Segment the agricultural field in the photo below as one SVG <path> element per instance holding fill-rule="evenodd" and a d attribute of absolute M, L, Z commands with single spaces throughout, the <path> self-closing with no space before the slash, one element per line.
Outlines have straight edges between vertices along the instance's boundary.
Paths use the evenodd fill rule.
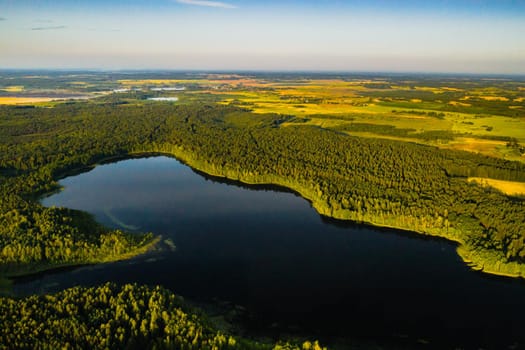
<path fill-rule="evenodd" d="M 398 140 L 436 146 L 440 148 L 462 150 L 510 160 L 525 161 L 525 80 L 516 78 L 500 79 L 454 77 L 352 76 L 250 75 L 228 74 L 190 74 L 186 76 L 173 78 L 119 79 L 115 81 L 118 91 L 140 93 L 147 97 L 158 96 L 160 90 L 181 89 L 185 91 L 162 91 L 167 96 L 177 95 L 181 103 L 201 102 L 235 106 L 260 114 L 274 113 L 296 117 L 281 126 L 314 125 L 321 128 L 336 130 L 356 136 Z"/>
<path fill-rule="evenodd" d="M 131 104 L 155 103 L 147 99 L 162 97 L 177 97 L 179 104 L 214 103 L 239 107 L 257 114 L 274 113 L 295 117 L 281 127 L 312 125 L 361 137 L 397 140 L 435 146 L 446 149 L 462 150 L 504 159 L 525 162 L 525 80 L 518 77 L 498 78 L 439 76 L 413 76 L 391 75 L 382 76 L 321 74 L 245 74 L 152 72 L 138 73 L 104 73 L 82 72 L 63 74 L 47 72 L 36 72 L 24 75 L 4 72 L 0 77 L 0 104 L 32 104 L 50 106 L 56 100 L 98 98 L 103 102 L 110 100 Z"/>
<path fill-rule="evenodd" d="M 39 103 L 46 102 L 54 100 L 53 98 L 43 97 L 0 97 L 0 105 L 23 105 Z"/>
<path fill-rule="evenodd" d="M 476 80 L 467 82 L 463 80 L 445 79 L 437 86 L 439 82 L 412 81 L 388 78 L 371 80 L 363 79 L 289 79 L 281 81 L 259 80 L 206 80 L 199 84 L 200 89 L 186 94 L 194 100 L 196 95 L 206 99 L 215 96 L 220 103 L 246 108 L 256 113 L 276 113 L 295 116 L 296 119 L 283 125 L 288 127 L 298 125 L 314 125 L 322 128 L 339 130 L 357 136 L 394 139 L 436 146 L 442 148 L 463 150 L 511 160 L 525 161 L 523 145 L 525 141 L 525 82 Z M 185 84 L 179 80 L 177 84 Z"/>

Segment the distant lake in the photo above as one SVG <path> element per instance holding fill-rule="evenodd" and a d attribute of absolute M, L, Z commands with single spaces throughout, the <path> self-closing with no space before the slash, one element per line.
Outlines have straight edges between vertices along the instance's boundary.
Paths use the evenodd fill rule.
<path fill-rule="evenodd" d="M 45 274 L 37 279 L 22 281 L 14 287 L 19 294 L 52 292 L 76 285 L 95 285 L 105 282 L 159 284 L 192 301 L 209 305 L 220 305 L 227 310 L 235 305 L 241 311 L 241 322 L 248 333 L 273 337 L 285 334 L 308 335 L 330 344 L 356 339 L 370 345 L 377 343 L 394 345 L 398 348 L 419 347 L 453 348 L 457 345 L 503 349 L 516 345 L 525 346 L 525 285 L 524 281 L 495 277 L 469 270 L 456 254 L 455 245 L 440 239 L 431 239 L 405 232 L 334 221 L 320 217 L 307 201 L 293 193 L 270 187 L 247 186 L 202 175 L 172 158 L 161 156 L 121 161 L 99 166 L 88 172 L 60 180 L 64 190 L 42 200 L 45 206 L 63 206 L 90 212 L 104 225 L 140 231 L 151 231 L 171 240 L 177 249 L 167 249 L 128 261 L 81 268 L 65 272 Z"/>

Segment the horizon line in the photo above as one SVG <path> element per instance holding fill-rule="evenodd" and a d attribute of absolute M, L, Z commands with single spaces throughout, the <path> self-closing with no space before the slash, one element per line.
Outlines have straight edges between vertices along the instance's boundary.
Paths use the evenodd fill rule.
<path fill-rule="evenodd" d="M 67 72 L 115 72 L 124 73 L 153 72 L 202 73 L 288 73 L 293 73 L 298 74 L 302 73 L 315 74 L 375 74 L 398 75 L 433 75 L 474 76 L 488 76 L 525 77 L 525 72 L 517 73 L 481 72 L 440 71 L 412 71 L 366 70 L 308 69 L 203 69 L 205 68 L 193 69 L 161 68 L 67 68 L 44 67 L 22 68 L 10 68 L 0 67 L 0 71 L 44 71 Z"/>

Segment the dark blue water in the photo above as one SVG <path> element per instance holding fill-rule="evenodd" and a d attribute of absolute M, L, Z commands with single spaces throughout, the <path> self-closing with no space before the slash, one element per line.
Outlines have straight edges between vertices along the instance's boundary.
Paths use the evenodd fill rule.
<path fill-rule="evenodd" d="M 399 347 L 475 348 L 482 347 L 499 349 L 525 345 L 525 284 L 520 280 L 493 277 L 469 270 L 456 254 L 454 245 L 442 240 L 425 238 L 405 232 L 350 224 L 321 218 L 307 201 L 292 193 L 266 187 L 250 187 L 206 177 L 167 156 L 127 160 L 100 166 L 89 172 L 63 179 L 64 191 L 42 200 L 45 206 L 61 206 L 88 211 L 105 225 L 140 231 L 152 231 L 172 241 L 176 249 L 169 248 L 129 261 L 76 269 L 72 271 L 44 275 L 34 280 L 20 282 L 15 287 L 19 293 L 52 292 L 76 285 L 94 285 L 109 281 L 120 283 L 134 282 L 153 285 L 160 284 L 193 301 L 221 305 L 226 312 L 236 304 L 246 309 L 235 317 L 250 334 L 277 336 L 285 334 L 311 335 L 328 343 L 353 341 Z"/>

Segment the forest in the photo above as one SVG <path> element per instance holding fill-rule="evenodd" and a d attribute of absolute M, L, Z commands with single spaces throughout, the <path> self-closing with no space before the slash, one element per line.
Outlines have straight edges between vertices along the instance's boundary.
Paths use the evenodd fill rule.
<path fill-rule="evenodd" d="M 173 156 L 206 173 L 251 184 L 274 184 L 287 187 L 309 200 L 319 214 L 339 219 L 406 230 L 445 238 L 457 242 L 459 256 L 473 268 L 489 273 L 525 278 L 525 201 L 523 197 L 506 195 L 499 190 L 467 180 L 472 177 L 525 182 L 525 163 L 475 153 L 394 139 L 357 136 L 352 132 L 372 132 L 388 136 L 413 133 L 412 129 L 357 122 L 326 127 L 286 113 L 254 111 L 246 106 L 203 101 L 177 103 L 138 103 L 128 93 L 79 102 L 58 102 L 51 105 L 0 106 L 0 279 L 6 279 L 54 268 L 121 260 L 143 253 L 155 245 L 160 237 L 149 233 L 132 233 L 109 229 L 97 223 L 90 214 L 66 208 L 43 207 L 39 202 L 40 196 L 60 189 L 57 181 L 66 175 L 89 169 L 101 162 L 144 154 L 165 154 Z M 319 349 L 319 343 L 262 344 L 221 333 L 197 316 L 169 292 L 158 288 L 106 285 L 89 289 L 75 288 L 55 295 L 37 296 L 22 299 L 0 298 L 1 319 L 0 344 L 13 344 L 19 348 L 73 348 L 77 345 L 93 348 L 140 348 L 145 342 L 159 348 L 287 348 Z M 451 138 L 449 131 L 429 131 L 418 133 L 423 140 Z"/>
<path fill-rule="evenodd" d="M 77 287 L 65 290 L 54 295 L 34 296 L 18 300 L 7 298 L 0 298 L 0 348 L 49 349 L 200 349 L 317 350 L 323 349 L 318 342 L 305 341 L 300 343 L 279 342 L 275 344 L 257 342 L 239 337 L 233 337 L 222 332 L 197 310 L 188 308 L 183 299 L 160 287 L 149 287 L 129 284 L 119 287 L 109 282 L 98 287 L 88 288 Z"/>
<path fill-rule="evenodd" d="M 397 228 L 448 238 L 459 243 L 458 251 L 464 260 L 485 271 L 516 276 L 524 276 L 525 241 L 525 202 L 518 197 L 509 197 L 489 187 L 483 187 L 467 181 L 467 177 L 482 177 L 502 180 L 525 181 L 525 164 L 488 157 L 477 154 L 391 140 L 362 138 L 309 125 L 280 126 L 294 117 L 277 114 L 255 114 L 237 107 L 200 104 L 174 106 L 168 103 L 136 105 L 84 102 L 70 104 L 66 103 L 50 108 L 0 107 L 2 139 L 0 161 L 2 180 L 1 186 L 2 268 L 8 274 L 44 266 L 108 260 L 146 246 L 154 238 L 150 235 L 135 236 L 119 231 L 109 231 L 99 226 L 86 214 L 62 208 L 45 208 L 38 204 L 37 196 L 57 189 L 56 180 L 69 171 L 91 166 L 108 157 L 125 157 L 131 154 L 152 152 L 171 154 L 199 170 L 212 174 L 251 183 L 273 183 L 291 188 L 310 200 L 321 215 Z"/>

